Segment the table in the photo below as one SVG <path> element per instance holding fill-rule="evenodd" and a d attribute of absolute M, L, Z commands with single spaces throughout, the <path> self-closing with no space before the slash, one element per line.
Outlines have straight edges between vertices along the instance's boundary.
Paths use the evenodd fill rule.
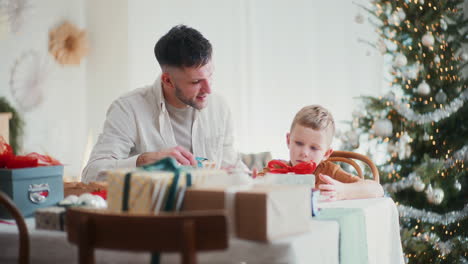
<path fill-rule="evenodd" d="M 310 223 L 310 231 L 303 234 L 291 236 L 268 243 L 261 243 L 233 238 L 229 239 L 229 248 L 225 251 L 214 251 L 197 253 L 199 263 L 309 263 L 339 264 L 339 224 L 334 221 L 320 221 L 313 218 Z M 361 208 L 365 216 L 369 263 L 404 263 L 399 232 L 398 213 L 394 202 L 389 198 L 368 199 L 321 203 L 318 207 L 327 208 Z M 30 233 L 31 251 L 31 263 L 77 263 L 77 248 L 68 242 L 65 232 L 40 230 L 35 229 L 33 219 L 26 219 Z M 16 226 L 0 224 L 0 263 L 15 263 L 18 252 L 18 238 Z M 148 253 L 141 253 L 121 252 L 106 250 L 96 250 L 96 263 L 149 263 L 150 258 Z M 161 263 L 180 263 L 178 254 L 163 254 Z"/>

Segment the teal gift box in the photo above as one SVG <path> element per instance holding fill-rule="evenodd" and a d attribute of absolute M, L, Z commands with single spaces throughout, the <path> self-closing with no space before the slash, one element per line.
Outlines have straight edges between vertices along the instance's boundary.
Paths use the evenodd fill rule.
<path fill-rule="evenodd" d="M 15 169 L 0 169 L 0 190 L 7 194 L 19 209 L 24 216 L 30 216 L 34 214 L 35 210 L 39 208 L 51 206 L 56 204 L 63 199 L 64 193 L 62 176 L 63 178 L 63 166 L 42 166 L 42 167 Z M 4 207 L 0 205 L 0 218 L 8 219 L 12 218 L 8 211 Z"/>

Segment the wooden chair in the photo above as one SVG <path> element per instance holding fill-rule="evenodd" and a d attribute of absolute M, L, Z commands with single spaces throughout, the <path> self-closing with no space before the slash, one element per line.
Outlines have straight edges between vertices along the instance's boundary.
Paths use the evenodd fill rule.
<path fill-rule="evenodd" d="M 19 232 L 19 254 L 18 263 L 25 264 L 29 263 L 29 250 L 30 246 L 29 241 L 29 236 L 27 226 L 22 215 L 19 210 L 15 205 L 13 201 L 5 193 L 0 191 L 0 203 L 11 215 L 14 219 L 18 228 Z"/>
<path fill-rule="evenodd" d="M 357 173 L 360 178 L 364 179 L 364 176 L 361 168 L 353 159 L 362 161 L 363 162 L 367 164 L 371 170 L 373 177 L 374 180 L 379 183 L 379 172 L 377 168 L 373 162 L 366 156 L 358 153 L 347 151 L 334 151 L 328 160 L 334 162 L 344 162 L 349 164 L 354 167 L 357 172 Z"/>
<path fill-rule="evenodd" d="M 183 264 L 196 264 L 196 251 L 201 251 L 225 249 L 228 247 L 228 237 L 226 217 L 223 211 L 204 211 L 177 214 L 157 215 L 139 215 L 123 213 L 113 213 L 97 210 L 69 208 L 67 212 L 66 226 L 69 241 L 78 245 L 79 249 L 79 264 L 94 263 L 94 248 L 127 250 L 132 251 L 167 252 L 181 252 Z"/>

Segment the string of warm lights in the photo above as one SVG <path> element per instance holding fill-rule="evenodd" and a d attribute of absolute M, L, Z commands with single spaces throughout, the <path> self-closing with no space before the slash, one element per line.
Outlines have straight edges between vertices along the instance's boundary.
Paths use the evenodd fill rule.
<path fill-rule="evenodd" d="M 410 108 L 408 104 L 400 102 L 396 100 L 393 100 L 394 105 L 394 109 L 401 115 L 407 119 L 407 120 L 415 122 L 420 125 L 427 124 L 433 122 L 437 122 L 450 116 L 459 110 L 463 106 L 465 101 L 468 100 L 468 89 L 465 89 L 458 97 L 454 99 L 447 105 L 443 108 L 439 109 L 429 113 L 424 113 L 422 114 L 416 113 Z"/>
<path fill-rule="evenodd" d="M 452 211 L 444 214 L 440 214 L 425 210 L 426 209 L 417 209 L 410 206 L 400 205 L 398 207 L 399 214 L 401 218 L 412 219 L 418 219 L 424 223 L 444 225 L 448 225 L 456 223 L 466 219 L 468 216 L 468 204 L 466 204 L 462 210 L 456 211 Z"/>
<path fill-rule="evenodd" d="M 421 242 L 428 242 L 434 245 L 434 248 L 440 252 L 439 258 L 441 258 L 445 257 L 451 253 L 453 249 L 456 244 L 463 244 L 468 242 L 468 240 L 466 237 L 458 236 L 452 238 L 452 239 L 444 241 L 441 240 L 440 237 L 433 233 L 429 233 L 425 232 L 427 233 L 418 233 L 417 235 L 410 238 L 406 242 L 406 243 L 410 243 L 414 241 Z M 409 257 L 411 256 L 406 256 Z"/>

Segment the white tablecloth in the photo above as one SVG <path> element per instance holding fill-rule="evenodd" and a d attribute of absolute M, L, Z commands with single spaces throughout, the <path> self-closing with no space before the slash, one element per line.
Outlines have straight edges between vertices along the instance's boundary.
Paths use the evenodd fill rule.
<path fill-rule="evenodd" d="M 292 236 L 269 243 L 262 243 L 232 238 L 229 242 L 229 248 L 225 251 L 214 251 L 198 253 L 199 263 L 313 263 L 339 264 L 339 227 L 336 221 L 325 221 L 311 220 L 309 232 L 299 235 Z M 322 203 L 320 207 L 362 208 L 365 214 L 369 256 L 369 263 L 403 263 L 403 256 L 399 233 L 398 215 L 395 205 L 391 199 L 387 198 L 371 199 Z M 29 228 L 31 244 L 31 263 L 77 263 L 77 248 L 68 242 L 64 232 L 39 230 L 35 229 L 33 219 L 28 219 L 27 223 Z M 16 263 L 18 251 L 18 236 L 16 226 L 0 224 L 0 263 Z M 138 253 L 120 252 L 105 250 L 97 250 L 96 255 L 97 263 L 149 263 L 149 253 Z M 178 254 L 163 254 L 161 263 L 180 263 Z"/>

